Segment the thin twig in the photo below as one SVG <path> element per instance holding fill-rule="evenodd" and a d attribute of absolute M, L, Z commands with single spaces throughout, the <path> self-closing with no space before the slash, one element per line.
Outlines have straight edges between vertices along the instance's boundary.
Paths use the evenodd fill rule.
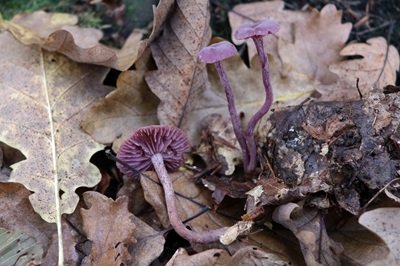
<path fill-rule="evenodd" d="M 361 211 L 365 210 L 383 191 L 394 182 L 400 180 L 400 178 L 396 178 L 394 179 L 389 182 L 374 195 L 361 209 Z"/>

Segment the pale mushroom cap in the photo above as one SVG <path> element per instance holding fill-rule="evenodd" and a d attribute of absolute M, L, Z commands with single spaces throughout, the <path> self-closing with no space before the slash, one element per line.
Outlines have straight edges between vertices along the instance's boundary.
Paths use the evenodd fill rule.
<path fill-rule="evenodd" d="M 263 36 L 276 33 L 279 29 L 279 25 L 276 21 L 269 19 L 264 19 L 266 20 L 261 20 L 251 24 L 246 24 L 242 25 L 236 30 L 235 34 L 235 38 L 241 40 L 251 38 L 255 36 Z"/>
<path fill-rule="evenodd" d="M 238 54 L 236 47 L 231 43 L 227 41 L 222 41 L 208 46 L 200 50 L 198 57 L 201 61 L 208 64 L 218 62 L 237 54 Z"/>
<path fill-rule="evenodd" d="M 180 166 L 183 161 L 183 155 L 190 147 L 188 139 L 185 133 L 181 129 L 167 126 L 160 126 L 155 125 L 141 128 L 135 131 L 132 136 L 123 143 L 118 151 L 117 158 L 121 160 L 140 172 L 153 169 L 153 165 L 151 159 L 153 155 L 158 153 L 162 155 L 165 165 L 168 170 L 174 170 Z M 121 170 L 121 172 L 129 176 L 135 176 L 134 172 L 123 164 L 117 163 L 117 167 Z"/>

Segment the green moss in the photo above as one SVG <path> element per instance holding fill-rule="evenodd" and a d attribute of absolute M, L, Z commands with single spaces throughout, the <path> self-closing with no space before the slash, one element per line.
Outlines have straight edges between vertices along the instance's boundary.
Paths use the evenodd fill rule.
<path fill-rule="evenodd" d="M 99 17 L 97 13 L 90 11 L 82 13 L 79 16 L 79 25 L 83 26 L 84 27 L 95 28 L 99 28 L 100 27 L 102 23 L 102 19 Z"/>

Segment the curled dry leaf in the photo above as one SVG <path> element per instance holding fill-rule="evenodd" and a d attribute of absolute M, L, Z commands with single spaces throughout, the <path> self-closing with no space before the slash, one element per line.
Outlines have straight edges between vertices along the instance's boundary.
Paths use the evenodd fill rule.
<path fill-rule="evenodd" d="M 303 208 L 296 204 L 292 203 L 288 203 L 280 206 L 273 212 L 273 220 L 276 222 L 281 224 L 293 232 L 293 233 L 299 241 L 304 258 L 307 265 L 341 265 L 339 256 L 343 250 L 342 246 L 331 239 L 329 237 L 327 233 L 322 215 L 318 210 L 308 209 Z"/>
<path fill-rule="evenodd" d="M 190 179 L 193 175 L 193 173 L 189 171 L 181 171 L 183 172 L 170 173 L 170 175 L 175 191 L 206 206 L 212 206 L 213 202 L 207 190 L 196 185 Z M 150 203 L 154 209 L 163 226 L 166 228 L 169 226 L 169 222 L 163 194 L 162 187 L 143 176 L 141 176 L 140 180 L 143 188 L 146 201 Z M 194 231 L 206 231 L 232 225 L 233 222 L 219 214 L 210 211 L 187 223 Z M 182 221 L 195 215 L 203 209 L 198 205 L 182 197 L 176 196 L 176 198 L 178 213 Z M 146 172 L 146 174 L 154 180 L 158 180 L 157 175 L 152 172 Z"/>
<path fill-rule="evenodd" d="M 189 255 L 185 249 L 181 248 L 176 251 L 174 255 L 166 265 L 168 266 L 179 265 L 185 266 L 194 265 L 229 265 L 233 266 L 246 265 L 263 265 L 280 266 L 287 265 L 287 261 L 283 260 L 278 256 L 274 254 L 265 252 L 261 250 L 256 247 L 248 246 L 237 251 L 232 257 L 227 251 L 220 249 L 210 249 L 193 255 Z"/>
<path fill-rule="evenodd" d="M 389 256 L 383 260 L 374 262 L 377 263 L 372 265 L 399 265 L 400 261 L 400 225 L 398 221 L 400 220 L 400 208 L 380 208 L 373 210 L 369 211 L 362 214 L 359 219 L 359 223 L 367 228 L 371 231 L 378 235 L 386 244 L 389 248 L 390 252 Z"/>
<path fill-rule="evenodd" d="M 205 66 L 197 60 L 197 55 L 201 48 L 205 47 L 209 42 L 211 35 L 211 30 L 209 26 L 210 13 L 209 13 L 207 0 L 177 0 L 170 17 L 165 26 L 162 38 L 160 38 L 151 45 L 151 50 L 158 69 L 150 72 L 146 74 L 146 80 L 150 88 L 161 100 L 158 110 L 158 117 L 161 124 L 185 128 L 185 126 L 188 122 L 187 112 L 193 109 L 199 94 L 205 89 L 206 83 L 206 75 Z"/>
<path fill-rule="evenodd" d="M 62 213 L 72 213 L 79 199 L 75 191 L 79 187 L 84 186 L 91 187 L 97 184 L 100 178 L 98 169 L 88 161 L 94 152 L 103 147 L 94 142 L 90 137 L 80 130 L 79 121 L 81 113 L 94 101 L 107 93 L 110 88 L 100 85 L 107 72 L 105 68 L 74 63 L 61 55 L 48 53 L 35 46 L 25 46 L 19 43 L 7 32 L 3 32 L 0 36 L 0 42 L 3 48 L 0 52 L 0 56 L 3 60 L 1 64 L 0 83 L 0 97 L 3 102 L 0 106 L 0 140 L 10 146 L 20 150 L 27 159 L 13 165 L 13 170 L 6 182 L 19 182 L 34 193 L 29 197 L 34 209 L 48 222 L 55 222 Z M 63 197 L 58 197 L 61 192 Z"/>
<path fill-rule="evenodd" d="M 90 241 L 92 241 L 92 247 L 91 254 L 83 259 L 82 265 L 97 265 L 102 266 L 127 264 L 131 260 L 131 256 L 128 251 L 128 245 L 136 243 L 134 236 L 135 225 L 131 219 L 132 215 L 128 210 L 128 201 L 126 197 L 119 198 L 115 201 L 99 193 L 90 191 L 83 194 L 84 200 L 89 209 L 81 209 L 81 213 L 83 224 L 83 230 Z"/>
<path fill-rule="evenodd" d="M 11 21 L 5 21 L 0 19 L 0 27 L 8 30 L 20 41 L 25 44 L 37 44 L 49 51 L 55 51 L 61 53 L 78 62 L 95 64 L 114 68 L 120 70 L 127 70 L 138 59 L 149 44 L 153 41 L 160 31 L 161 26 L 164 22 L 170 9 L 174 2 L 173 0 L 161 0 L 157 7 L 153 7 L 154 17 L 153 28 L 150 36 L 146 39 L 141 40 L 143 36 L 143 32 L 139 30 L 133 31 L 121 50 L 117 50 L 98 43 L 102 36 L 102 32 L 98 30 L 89 28 L 82 28 L 75 26 L 78 20 L 76 16 L 57 13 L 47 13 L 43 11 L 38 11 L 31 14 L 26 14 L 18 15 Z"/>

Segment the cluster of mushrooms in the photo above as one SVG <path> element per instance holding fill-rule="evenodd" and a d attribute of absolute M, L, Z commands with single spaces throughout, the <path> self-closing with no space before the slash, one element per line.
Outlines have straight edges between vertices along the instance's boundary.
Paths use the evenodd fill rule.
<path fill-rule="evenodd" d="M 167 171 L 174 171 L 183 163 L 183 155 L 190 147 L 187 136 L 181 129 L 168 126 L 153 125 L 137 129 L 130 138 L 123 143 L 117 155 L 118 160 L 117 166 L 123 174 L 134 177 L 139 172 L 150 170 L 155 170 L 163 187 L 169 220 L 176 233 L 191 242 L 202 243 L 208 243 L 218 241 L 220 236 L 225 232 L 227 228 L 222 228 L 205 232 L 198 232 L 188 229 L 179 218 L 175 198 L 175 194 L 172 183 Z M 254 130 L 257 123 L 270 109 L 273 98 L 269 75 L 269 62 L 264 50 L 263 37 L 267 35 L 276 33 L 279 29 L 279 25 L 274 20 L 262 20 L 254 23 L 243 25 L 237 29 L 235 36 L 238 40 L 251 38 L 255 44 L 262 68 L 262 77 L 266 95 L 264 105 L 251 117 L 245 131 L 241 129 L 239 118 L 235 105 L 234 95 L 227 76 L 222 64 L 222 60 L 237 54 L 237 50 L 232 43 L 225 41 L 213 44 L 202 49 L 198 56 L 203 63 L 214 63 L 227 97 L 228 107 L 235 134 L 242 151 L 244 168 L 247 173 L 254 171 L 257 161 L 256 143 L 254 137 Z"/>

